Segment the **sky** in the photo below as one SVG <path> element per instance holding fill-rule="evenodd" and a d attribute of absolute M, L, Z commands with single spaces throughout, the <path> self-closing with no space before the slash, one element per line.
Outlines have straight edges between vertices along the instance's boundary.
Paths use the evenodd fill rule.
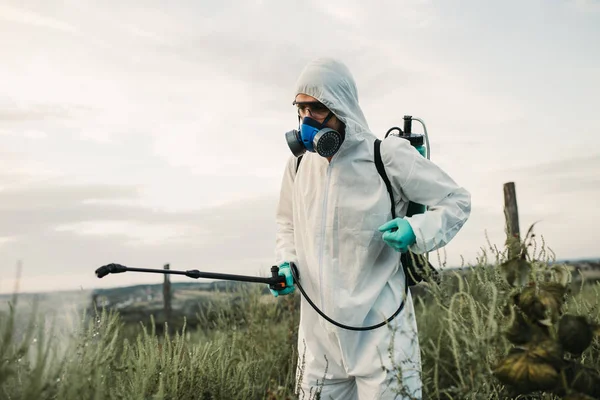
<path fill-rule="evenodd" d="M 503 184 L 515 182 L 522 232 L 536 221 L 535 231 L 559 259 L 599 257 L 596 228 L 600 223 L 600 134 L 600 0 L 508 0 L 503 2 L 410 0 L 391 2 L 342 0 L 293 2 L 274 0 L 177 1 L 32 1 L 0 0 L 0 281 L 0 293 L 12 293 L 17 282 L 20 292 L 93 289 L 163 281 L 159 275 L 134 273 L 95 278 L 94 269 L 113 262 L 135 267 L 160 268 L 167 262 L 175 269 L 257 275 L 274 263 L 275 212 L 284 165 L 290 155 L 283 133 L 296 127 L 293 85 L 305 63 L 318 56 L 334 57 L 347 64 L 357 83 L 360 103 L 372 131 L 382 139 L 389 127 L 401 126 L 403 114 L 424 120 L 431 143 L 431 158 L 472 194 L 472 214 L 462 230 L 439 255 L 447 266 L 474 263 L 489 243 L 501 247 L 504 241 Z M 423 133 L 420 124 L 414 123 L 414 132 Z"/>

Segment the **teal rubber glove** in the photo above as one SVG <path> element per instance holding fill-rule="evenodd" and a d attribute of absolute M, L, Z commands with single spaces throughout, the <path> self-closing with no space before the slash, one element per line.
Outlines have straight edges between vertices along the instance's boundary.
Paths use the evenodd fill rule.
<path fill-rule="evenodd" d="M 426 157 L 426 149 L 424 145 L 420 145 L 415 147 L 418 152 L 424 157 Z"/>
<path fill-rule="evenodd" d="M 278 297 L 280 295 L 286 295 L 292 293 L 295 289 L 293 278 L 291 271 L 290 264 L 287 262 L 283 262 L 285 263 L 280 264 L 278 274 L 280 276 L 285 276 L 286 280 L 286 288 L 280 290 L 276 290 L 270 289 L 270 290 L 274 297 Z"/>
<path fill-rule="evenodd" d="M 408 221 L 402 218 L 395 218 L 382 225 L 378 228 L 380 232 L 384 232 L 382 236 L 383 240 L 391 247 L 400 252 L 408 252 L 408 247 L 416 242 L 416 237 L 413 230 Z M 394 232 L 393 229 L 397 229 Z"/>

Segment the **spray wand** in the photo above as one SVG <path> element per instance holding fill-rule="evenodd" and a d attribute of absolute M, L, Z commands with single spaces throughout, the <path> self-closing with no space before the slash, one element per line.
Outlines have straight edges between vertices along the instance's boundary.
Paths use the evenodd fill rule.
<path fill-rule="evenodd" d="M 221 273 L 205 272 L 197 270 L 188 270 L 184 271 L 157 269 L 140 268 L 128 267 L 120 264 L 110 263 L 99 268 L 95 271 L 97 278 L 102 278 L 110 274 L 122 273 L 131 271 L 132 272 L 160 273 L 164 274 L 183 275 L 190 278 L 197 279 L 201 278 L 210 279 L 215 279 L 261 283 L 268 284 L 271 289 L 276 290 L 280 290 L 286 287 L 285 277 L 278 275 L 279 269 L 276 265 L 271 267 L 271 277 L 265 277 L 225 274 Z"/>

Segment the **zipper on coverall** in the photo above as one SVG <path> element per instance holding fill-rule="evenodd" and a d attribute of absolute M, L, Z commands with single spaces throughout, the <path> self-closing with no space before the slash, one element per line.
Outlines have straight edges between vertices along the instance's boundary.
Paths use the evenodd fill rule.
<path fill-rule="evenodd" d="M 331 161 L 327 168 L 327 177 L 325 185 L 325 189 L 323 203 L 322 212 L 321 235 L 320 247 L 319 258 L 319 284 L 320 288 L 321 308 L 325 312 L 324 300 L 323 280 L 323 258 L 325 243 L 325 235 L 327 216 L 327 208 L 329 184 L 330 180 L 331 172 Z"/>

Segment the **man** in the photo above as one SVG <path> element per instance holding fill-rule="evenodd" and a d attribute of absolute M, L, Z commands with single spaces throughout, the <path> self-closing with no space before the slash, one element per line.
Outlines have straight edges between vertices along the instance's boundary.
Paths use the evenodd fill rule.
<path fill-rule="evenodd" d="M 405 291 L 405 277 L 400 262 L 400 253 L 409 250 L 420 255 L 446 245 L 462 227 L 470 213 L 470 194 L 458 185 L 441 169 L 421 155 L 405 138 L 388 137 L 381 144 L 381 156 L 393 189 L 398 218 L 392 220 L 390 197 L 374 163 L 374 144 L 376 137 L 370 130 L 359 105 L 357 90 L 353 76 L 345 65 L 335 60 L 326 58 L 313 60 L 305 67 L 297 81 L 294 101 L 301 124 L 300 131 L 286 134 L 292 153 L 284 172 L 277 212 L 276 260 L 290 287 L 272 293 L 276 296 L 294 292 L 290 263 L 297 265 L 301 286 L 319 309 L 335 321 L 350 326 L 371 326 L 386 320 L 404 303 L 403 310 L 386 326 L 364 332 L 337 327 L 323 318 L 302 298 L 298 337 L 300 398 L 305 398 L 321 386 L 321 399 L 420 399 L 422 394 L 420 350 L 411 294 Z M 404 218 L 409 201 L 430 206 L 424 214 Z M 296 156 L 304 153 L 299 166 Z"/>

